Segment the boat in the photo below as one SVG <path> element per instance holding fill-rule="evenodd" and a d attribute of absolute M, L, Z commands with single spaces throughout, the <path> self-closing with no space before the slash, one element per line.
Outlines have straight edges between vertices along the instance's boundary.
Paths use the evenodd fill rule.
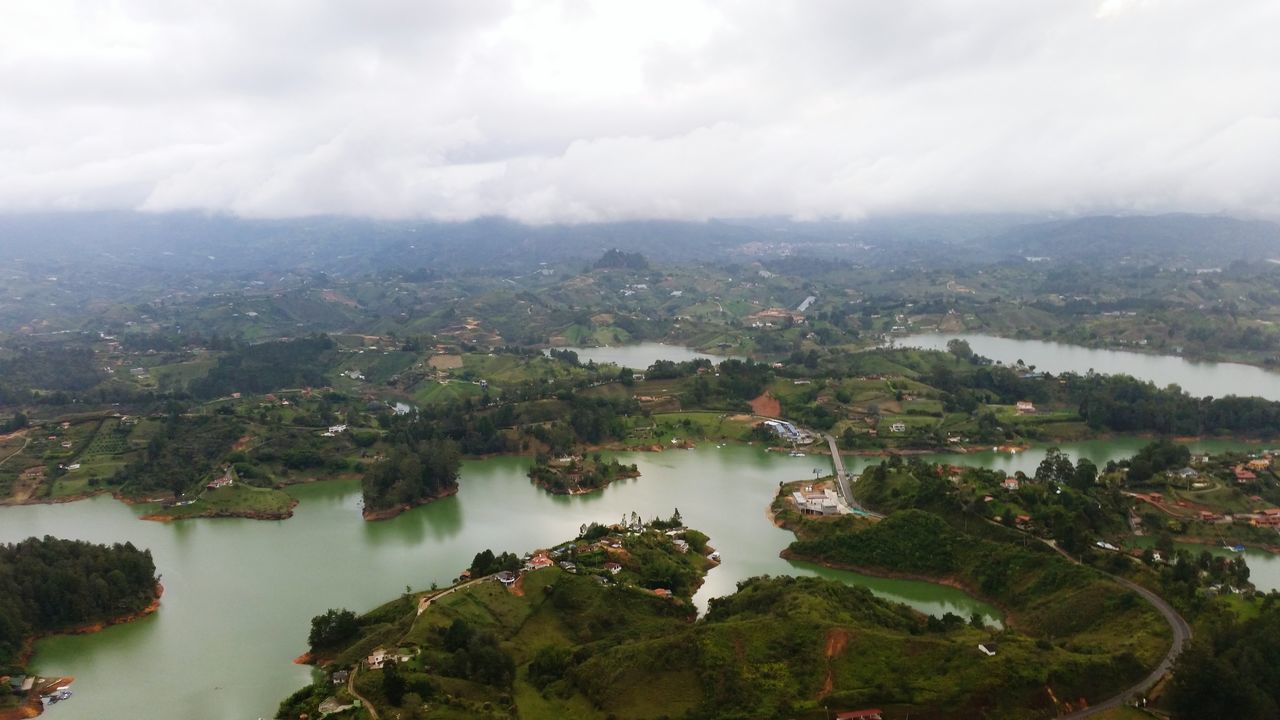
<path fill-rule="evenodd" d="M 1224 545 L 1224 549 L 1230 551 L 1230 552 L 1241 553 L 1245 551 L 1245 546 L 1240 544 L 1235 545 Z"/>
<path fill-rule="evenodd" d="M 789 456 L 794 457 L 805 457 L 805 453 L 794 450 L 789 453 Z"/>

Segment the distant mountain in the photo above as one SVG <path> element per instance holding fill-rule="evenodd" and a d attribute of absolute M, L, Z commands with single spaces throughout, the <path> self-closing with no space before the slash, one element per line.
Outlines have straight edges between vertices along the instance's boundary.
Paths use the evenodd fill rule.
<path fill-rule="evenodd" d="M 546 263 L 582 262 L 587 267 L 611 249 L 642 254 L 652 263 L 747 263 L 769 259 L 834 259 L 874 267 L 930 266 L 949 267 L 1031 256 L 1083 261 L 1131 261 L 1214 268 L 1241 259 L 1280 258 L 1280 224 L 1206 216 L 1090 217 L 1041 223 L 1019 215 L 911 215 L 851 221 L 794 221 L 783 218 L 759 218 L 701 222 L 653 221 L 531 226 L 495 217 L 459 222 L 328 217 L 271 220 L 191 213 L 84 212 L 75 213 L 0 215 L 0 266 L 14 265 L 51 274 L 108 273 L 125 281 L 136 272 L 218 277 L 320 272 L 343 277 L 377 271 L 519 273 Z"/>
<path fill-rule="evenodd" d="M 1134 263 L 1193 268 L 1223 267 L 1235 261 L 1256 261 L 1280 257 L 1280 224 L 1257 220 L 1242 220 L 1226 217 L 1179 214 L 1153 216 L 1096 216 L 1017 226 L 992 238 L 982 249 L 996 256 L 1047 257 L 1055 260 L 1096 261 L 1116 262 L 1126 260 Z"/>

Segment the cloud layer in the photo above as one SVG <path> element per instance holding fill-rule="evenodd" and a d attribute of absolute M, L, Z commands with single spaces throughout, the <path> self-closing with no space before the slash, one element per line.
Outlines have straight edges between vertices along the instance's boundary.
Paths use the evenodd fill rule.
<path fill-rule="evenodd" d="M 120 0 L 22 0 L 0 7 L 0 211 L 107 208 L 202 209 L 263 217 L 333 214 L 459 219 L 496 214 L 530 222 L 780 215 L 805 218 L 915 212 L 1178 210 L 1280 216 L 1280 42 L 1280 5 L 1270 0 L 1102 0 L 934 0 L 906 3 L 835 0 L 665 1 L 503 0 L 319 2 L 312 0 Z"/>

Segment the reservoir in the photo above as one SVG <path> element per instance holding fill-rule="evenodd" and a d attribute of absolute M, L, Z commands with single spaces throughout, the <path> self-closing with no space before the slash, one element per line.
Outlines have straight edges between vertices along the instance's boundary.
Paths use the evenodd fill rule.
<path fill-rule="evenodd" d="M 75 698 L 50 710 L 49 717 L 61 720 L 123 720 L 156 715 L 194 720 L 239 720 L 273 716 L 278 701 L 310 681 L 310 668 L 291 663 L 305 649 L 310 617 L 338 606 L 364 611 L 403 592 L 448 584 L 480 550 L 524 552 L 574 537 L 583 523 L 617 521 L 634 510 L 646 519 L 668 516 L 678 507 L 687 524 L 707 532 L 724 563 L 711 571 L 694 600 L 704 610 L 709 598 L 733 592 L 738 581 L 759 574 L 817 574 L 860 585 L 925 612 L 997 615 L 993 609 L 956 589 L 925 582 L 880 579 L 783 560 L 777 556 L 794 536 L 772 525 L 765 512 L 780 482 L 812 477 L 814 469 L 831 472 L 826 456 L 791 457 L 752 446 L 707 446 L 691 450 L 618 454 L 620 461 L 638 463 L 643 476 L 618 482 L 597 493 L 572 497 L 549 495 L 527 481 L 527 458 L 505 457 L 465 462 L 458 494 L 382 522 L 364 522 L 359 514 L 359 485 L 345 480 L 291 487 L 299 502 L 292 519 L 272 522 L 230 519 L 158 523 L 136 519 L 146 508 L 130 507 L 105 496 L 68 504 L 0 508 L 0 543 L 47 534 L 104 543 L 128 541 L 152 551 L 166 591 L 158 613 L 93 635 L 49 638 L 38 643 L 31 669 L 45 675 L 75 675 Z M 938 461 L 1034 471 L 1043 448 L 1014 455 L 987 453 L 935 456 Z M 1133 454 L 1144 440 L 1123 439 L 1062 445 L 1064 452 L 1100 463 Z M 856 473 L 879 458 L 850 458 L 848 468 Z M 1227 443 L 1205 443 L 1196 449 L 1224 449 Z"/>
<path fill-rule="evenodd" d="M 1007 365 L 1015 364 L 1019 360 L 1039 370 L 1056 374 L 1066 372 L 1086 373 L 1090 370 L 1102 374 L 1126 374 L 1162 387 L 1175 383 L 1192 396 L 1256 396 L 1271 400 L 1280 400 L 1280 375 L 1253 366 L 1235 363 L 1197 362 L 1179 357 L 1090 348 L 1040 340 L 1024 340 L 973 334 L 916 334 L 892 339 L 895 346 L 945 350 L 948 341 L 956 338 L 966 340 L 975 353 Z"/>
<path fill-rule="evenodd" d="M 618 346 L 594 347 L 577 347 L 563 348 L 575 351 L 582 363 L 593 361 L 598 364 L 610 363 L 637 370 L 644 370 L 658 360 L 681 362 L 699 359 L 707 359 L 716 364 L 728 358 L 727 356 L 720 356 L 699 352 L 683 346 L 654 342 L 644 342 Z"/>
<path fill-rule="evenodd" d="M 723 558 L 694 599 L 704 610 L 708 598 L 733 592 L 738 581 L 759 574 L 818 574 L 865 586 L 881 595 L 936 615 L 951 611 L 967 619 L 975 611 L 997 618 L 995 610 L 956 589 L 925 582 L 881 579 L 788 562 L 777 555 L 794 537 L 771 523 L 765 513 L 781 482 L 812 477 L 814 467 L 830 472 L 829 457 L 792 458 L 753 446 L 706 446 L 693 450 L 620 454 L 622 462 L 637 462 L 643 475 L 586 496 L 554 496 L 534 487 L 527 478 L 528 458 L 506 457 L 465 462 L 458 494 L 377 523 L 361 520 L 358 483 L 337 480 L 290 488 L 299 500 L 294 517 L 284 521 L 225 519 L 159 523 L 136 519 L 146 510 L 103 497 L 73 503 L 0 508 L 0 543 L 46 534 L 103 543 L 128 541 L 151 550 L 166 590 L 158 613 L 93 635 L 49 638 L 38 643 L 31 669 L 45 675 L 75 675 L 75 698 L 50 709 L 49 717 L 61 720 L 128 720 L 149 716 L 205 720 L 240 720 L 273 716 L 279 701 L 310 681 L 310 668 L 291 663 L 305 649 L 310 617 L 339 606 L 363 612 L 406 591 L 448 584 L 485 548 L 522 553 L 573 538 L 585 522 L 613 523 L 635 510 L 644 518 L 667 517 L 678 507 L 686 523 L 707 533 Z"/>

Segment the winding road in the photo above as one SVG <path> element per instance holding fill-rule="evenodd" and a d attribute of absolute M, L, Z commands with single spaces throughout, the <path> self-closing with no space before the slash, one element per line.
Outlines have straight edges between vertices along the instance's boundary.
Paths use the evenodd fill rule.
<path fill-rule="evenodd" d="M 1171 672 L 1175 662 L 1192 635 L 1191 627 L 1165 600 L 1149 590 L 1126 579 L 1111 575 L 1114 580 L 1143 597 L 1163 616 L 1173 632 L 1173 641 L 1170 648 L 1160 663 L 1143 680 L 1112 697 L 1095 705 L 1061 717 L 1065 720 L 1073 720 L 1090 717 L 1102 712 L 1126 705 L 1132 699 L 1145 694 L 1167 673 Z"/>
<path fill-rule="evenodd" d="M 1059 720 L 1076 720 L 1093 716 L 1124 705 L 1134 698 L 1147 694 L 1167 673 L 1171 672 L 1174 664 L 1193 634 L 1189 625 L 1168 602 L 1153 592 L 1127 579 L 1092 568 L 1139 595 L 1155 608 L 1169 625 L 1173 636 L 1171 646 L 1159 664 L 1142 680 L 1101 702 L 1066 715 L 1059 716 Z M 1026 536 L 1036 538 L 1068 560 L 1078 565 L 1084 565 L 1051 541 L 1023 532 Z"/>

